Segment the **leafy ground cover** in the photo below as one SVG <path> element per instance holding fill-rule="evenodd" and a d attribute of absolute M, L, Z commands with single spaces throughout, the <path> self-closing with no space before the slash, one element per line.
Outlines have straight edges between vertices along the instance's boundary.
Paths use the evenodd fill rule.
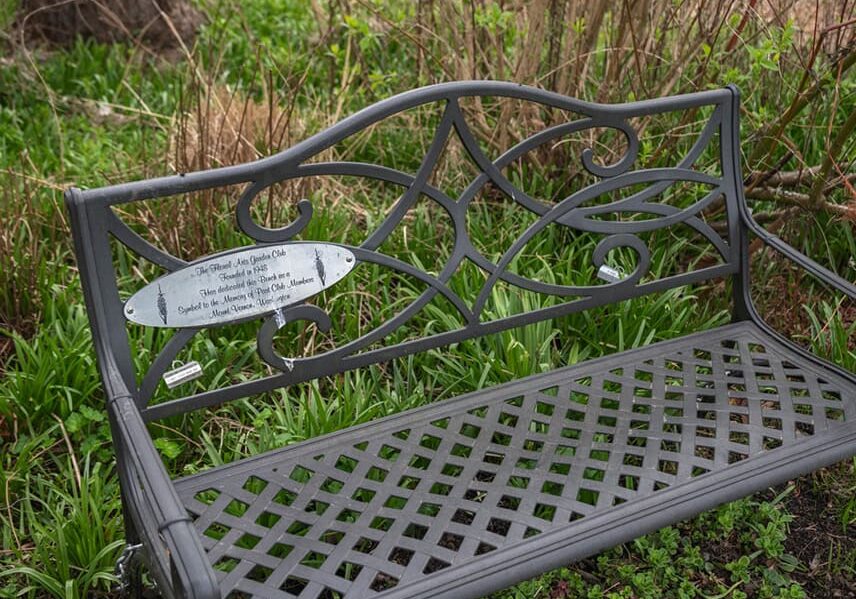
<path fill-rule="evenodd" d="M 801 12 L 768 14 L 740 5 L 689 19 L 666 3 L 651 3 L 664 16 L 632 34 L 635 16 L 605 9 L 579 13 L 562 2 L 562 14 L 515 5 L 445 2 L 324 3 L 266 0 L 242 4 L 226 1 L 203 4 L 209 18 L 193 47 L 164 54 L 143 45 L 101 45 L 81 40 L 66 48 L 32 46 L 9 34 L 0 63 L 0 369 L 0 597 L 82 597 L 110 595 L 113 563 L 123 544 L 119 491 L 99 385 L 60 193 L 68 184 L 86 186 L 234 163 L 273 153 L 373 101 L 422 84 L 455 78 L 490 77 L 514 79 L 594 100 L 615 101 L 738 83 L 743 88 L 747 189 L 759 219 L 850 281 L 856 278 L 856 239 L 852 222 L 854 142 L 847 136 L 828 166 L 825 158 L 856 107 L 852 5 L 831 3 L 817 29 Z M 176 476 L 523 375 L 727 322 L 727 290 L 720 284 L 650 296 L 437 352 L 159 423 L 151 430 L 168 467 Z M 713 511 L 497 594 L 501 597 L 849 597 L 856 592 L 856 464 L 852 461 Z M 773 323 L 822 355 L 856 371 L 856 307 L 825 291 L 769 254 L 756 252 L 757 296 Z M 311 198 L 319 210 L 305 237 L 353 241 L 380 219 L 395 194 L 348 179 L 283 186 L 258 207 L 259 219 L 272 224 L 290 220 L 297 192 Z M 154 204 L 125 216 L 163 246 L 190 258 L 244 243 L 227 216 L 236 191 L 183 198 L 176 209 Z M 432 116 L 418 113 L 336 152 L 412 170 L 419 164 Z M 202 336 L 189 348 L 208 372 L 200 385 L 249 372 L 258 365 L 246 330 Z M 427 206 L 385 250 L 431 268 L 449 241 Z M 523 226 L 504 204 L 486 199 L 476 212 L 474 241 L 487 251 L 502 246 Z M 517 265 L 540 277 L 572 282 L 587 275 L 569 265 L 545 267 L 541 255 L 573 256 L 586 250 L 557 235 L 544 237 Z M 370 325 L 382 306 L 394 307 L 419 291 L 402 284 L 382 297 L 364 297 L 340 324 L 344 337 Z M 656 264 L 703 261 L 691 239 L 653 239 Z M 640 159 L 653 163 L 685 141 L 673 132 L 691 124 L 670 122 L 653 131 Z M 562 184 L 546 161 L 519 166 L 519 181 L 535 182 L 548 198 L 562 192 Z M 467 174 L 453 150 L 437 182 L 445 189 L 459 189 Z M 166 340 L 153 332 L 138 332 L 133 340 L 141 366 Z M 154 274 L 120 252 L 116 267 L 125 281 Z M 503 295 L 491 307 L 498 314 L 510 313 L 538 297 Z M 440 304 L 419 324 L 426 330 L 455 324 Z M 310 351 L 333 341 L 294 330 L 293 338 Z M 453 281 L 457 291 L 476 289 L 479 274 L 467 271 Z M 359 295 L 365 279 L 353 278 L 331 304 Z M 487 119 L 481 132 L 487 146 L 503 144 Z M 628 51 L 635 34 L 648 41 L 643 52 Z M 509 135 L 533 125 L 521 118 Z M 498 105 L 491 118 L 501 120 L 506 109 Z"/>

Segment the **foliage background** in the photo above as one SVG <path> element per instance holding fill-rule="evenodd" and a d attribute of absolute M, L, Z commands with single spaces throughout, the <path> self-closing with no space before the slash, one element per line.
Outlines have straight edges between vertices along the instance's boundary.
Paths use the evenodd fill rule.
<path fill-rule="evenodd" d="M 123 543 L 118 489 L 97 375 L 60 193 L 68 185 L 88 186 L 237 163 L 276 152 L 373 101 L 419 85 L 464 78 L 508 79 L 595 101 L 625 101 L 738 83 L 744 97 L 743 146 L 746 191 L 759 221 L 846 279 L 856 281 L 856 137 L 856 3 L 850 0 L 612 1 L 313 0 L 201 1 L 192 4 L 205 18 L 195 38 L 195 15 L 167 11 L 174 35 L 153 36 L 130 28 L 116 44 L 80 37 L 55 43 L 40 16 L 9 2 L 0 6 L 3 46 L 0 62 L 0 501 L 0 596 L 107 596 L 114 581 L 112 565 Z M 464 347 L 453 358 L 440 353 L 295 389 L 264 402 L 242 402 L 152 429 L 170 471 L 180 474 L 489 384 L 723 322 L 728 308 L 719 289 L 705 288 L 632 302 Z M 717 510 L 500 593 L 504 597 L 847 597 L 856 595 L 856 462 L 849 462 Z M 813 350 L 856 371 L 856 308 L 755 247 L 756 295 L 771 321 Z M 197 256 L 236 241 L 223 214 L 235 191 L 185 198 L 192 211 L 155 207 L 134 217 L 166 246 Z M 384 208 L 371 203 L 371 190 L 330 186 L 306 190 L 326 210 L 308 234 L 347 237 L 351 222 L 376 222 Z M 421 157 L 419 144 L 408 128 L 381 132 L 357 150 L 379 162 L 411 165 Z M 213 363 L 242 364 L 249 349 L 216 339 L 194 349 Z M 268 219 L 290 220 L 290 193 L 270 198 Z M 158 347 L 158 339 L 142 338 L 143 359 Z M 400 248 L 428 260 L 431 248 Z M 446 183 L 452 185 L 466 174 L 450 169 Z M 370 318 L 367 304 L 349 326 Z M 665 245 L 658 250 L 681 260 L 680 252 Z M 523 114 L 510 128 L 530 126 Z M 503 216 L 485 208 L 485 222 Z M 663 153 L 680 142 L 665 137 Z"/>

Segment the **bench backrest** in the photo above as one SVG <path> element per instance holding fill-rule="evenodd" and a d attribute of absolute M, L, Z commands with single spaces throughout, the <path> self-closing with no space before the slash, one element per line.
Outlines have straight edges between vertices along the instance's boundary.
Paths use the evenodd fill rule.
<path fill-rule="evenodd" d="M 736 90 L 724 89 L 618 105 L 594 104 L 515 84 L 482 81 L 442 84 L 411 91 L 373 105 L 279 154 L 248 164 L 88 190 L 69 190 L 67 197 L 86 300 L 105 382 L 129 390 L 147 419 L 159 418 L 472 338 L 665 289 L 735 274 L 740 270 L 737 202 L 740 182 L 737 130 L 738 102 Z M 307 320 L 324 330 L 337 320 L 319 300 L 245 318 L 258 324 L 258 353 L 277 373 L 148 406 L 155 388 L 183 347 L 208 324 L 216 327 L 218 318 L 176 331 L 144 371 L 137 374 L 129 343 L 129 328 L 135 327 L 117 281 L 114 241 L 167 272 L 181 271 L 189 265 L 145 239 L 120 218 L 117 208 L 127 203 L 237 184 L 245 186 L 234 210 L 239 229 L 258 244 L 281 244 L 295 239 L 312 219 L 312 206 L 305 200 L 299 204 L 300 216 L 287 227 L 271 230 L 256 223 L 251 203 L 271 186 L 298 177 L 341 175 L 373 179 L 399 187 L 402 193 L 381 221 L 359 244 L 337 246 L 353 255 L 356 264 L 392 270 L 418 281 L 422 289 L 394 314 L 344 344 L 290 361 L 276 353 L 272 340 L 282 321 Z M 318 156 L 336 144 L 394 115 L 432 102 L 439 110 L 436 128 L 424 159 L 414 173 L 366 162 L 318 161 Z M 597 149 L 583 149 L 576 165 L 558 165 L 587 172 L 584 184 L 552 202 L 533 196 L 507 174 L 509 165 L 533 151 L 554 147 L 566 136 L 593 130 L 612 130 L 623 153 L 611 164 L 600 164 Z M 474 133 L 462 104 L 472 99 L 511 98 L 568 114 L 568 118 L 529 135 L 491 159 Z M 576 269 L 587 272 L 592 282 L 582 285 L 530 278 L 513 267 L 521 252 L 548 228 L 562 227 L 568 234 L 598 237 Z M 409 212 L 419 202 L 434 202 L 451 224 L 454 240 L 442 266 L 435 272 L 384 253 L 382 245 L 407 222 Z M 531 219 L 511 245 L 489 257 L 471 241 L 468 216 L 478 197 L 489 186 Z M 639 168 L 639 152 L 656 153 L 656 148 L 642 146 L 638 133 L 650 118 L 675 111 L 704 122 L 686 153 L 666 168 Z M 645 236 L 678 225 L 712 248 L 713 258 L 680 273 L 669 268 L 652 269 L 652 251 Z M 456 135 L 478 172 L 457 198 L 432 183 L 431 175 L 449 138 Z M 460 324 L 453 329 L 384 343 L 389 337 L 439 296 Z M 487 309 L 498 286 L 553 298 L 532 309 L 504 315 Z M 467 300 L 453 290 L 454 273 L 465 265 L 474 266 L 483 274 L 483 285 Z M 635 267 L 623 274 L 612 267 L 607 255 L 614 251 L 631 255 Z M 696 168 L 705 151 L 714 158 L 714 168 Z M 168 281 L 149 289 L 162 303 Z M 312 265 L 303 258 L 296 271 L 310 273 Z M 668 193 L 683 197 L 679 202 L 661 200 Z M 233 254 L 235 258 L 252 258 L 246 249 Z"/>

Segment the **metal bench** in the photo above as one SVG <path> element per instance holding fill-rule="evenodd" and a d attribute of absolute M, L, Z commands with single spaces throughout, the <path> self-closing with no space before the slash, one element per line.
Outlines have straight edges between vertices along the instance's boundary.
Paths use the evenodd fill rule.
<path fill-rule="evenodd" d="M 756 225 L 743 199 L 738 146 L 739 95 L 735 87 L 620 105 L 592 104 L 516 84 L 483 81 L 442 84 L 411 91 L 372 106 L 281 153 L 249 164 L 67 193 L 78 262 L 106 395 L 126 516 L 127 538 L 166 597 L 246 597 L 331 599 L 337 597 L 479 597 L 726 502 L 856 454 L 856 376 L 815 357 L 776 333 L 758 317 L 749 293 L 748 237 L 754 236 L 825 283 L 856 299 L 856 288 Z M 148 422 L 591 308 L 712 279 L 729 280 L 733 290 L 733 323 L 520 379 L 171 481 L 146 429 Z M 311 204 L 301 201 L 299 219 L 281 230 L 262 227 L 252 219 L 251 201 L 272 184 L 296 177 L 335 174 L 365 177 L 400 186 L 403 191 L 378 228 L 360 245 L 291 241 L 312 218 Z M 364 264 L 378 265 L 420 280 L 425 290 L 395 315 L 349 344 L 293 360 L 278 354 L 272 340 L 283 323 L 303 319 L 326 331 L 333 321 L 323 306 L 306 302 Z M 257 244 L 202 258 L 189 265 L 150 244 L 123 222 L 114 209 L 126 203 L 235 184 L 246 185 L 236 208 L 237 226 Z M 258 322 L 257 353 L 276 373 L 158 403 L 149 402 L 164 373 L 181 381 L 186 372 L 167 372 L 180 350 L 202 329 L 236 322 Z M 527 152 L 570 133 L 608 127 L 623 136 L 627 148 L 614 164 L 600 165 L 586 149 L 580 158 L 584 167 L 596 180 L 552 205 L 529 195 L 502 173 L 510 163 Z M 392 115 L 430 102 L 441 106 L 436 134 L 415 174 L 376 164 L 312 160 L 334 144 Z M 507 97 L 564 110 L 578 116 L 533 134 L 491 161 L 476 141 L 460 104 L 469 97 Z M 589 255 L 597 276 L 585 287 L 527 279 L 509 267 L 528 242 L 550 225 L 602 236 Z M 455 227 L 454 247 L 442 271 L 435 276 L 379 250 L 420 196 L 439 204 Z M 489 183 L 534 217 L 534 222 L 495 262 L 480 253 L 467 236 L 467 211 L 477 193 Z M 636 169 L 639 118 L 707 107 L 707 123 L 687 154 L 671 168 Z M 649 272 L 652 258 L 642 233 L 679 224 L 714 246 L 718 260 L 691 270 L 659 277 Z M 480 171 L 459 198 L 452 198 L 428 180 L 448 137 L 456 135 Z M 464 323 L 457 329 L 381 344 L 436 297 L 443 297 Z M 117 242 L 169 273 L 138 289 L 126 302 L 120 294 L 111 244 Z M 498 284 L 558 299 L 528 312 L 489 319 L 484 308 Z M 133 327 L 166 327 L 175 333 L 144 373 L 136 373 L 127 332 Z M 450 279 L 465 260 L 483 270 L 485 283 L 471 302 L 452 292 Z M 686 209 L 655 201 L 657 196 L 677 181 L 706 188 Z M 609 265 L 607 255 L 618 248 L 635 252 L 636 269 L 625 274 Z M 716 139 L 718 174 L 695 169 L 696 159 Z M 726 226 L 714 230 L 702 213 L 719 201 Z M 597 197 L 625 188 L 637 190 L 611 203 L 591 203 Z M 139 568 L 129 566 L 131 586 L 139 593 Z M 638 213 L 651 218 L 598 218 L 617 213 Z"/>

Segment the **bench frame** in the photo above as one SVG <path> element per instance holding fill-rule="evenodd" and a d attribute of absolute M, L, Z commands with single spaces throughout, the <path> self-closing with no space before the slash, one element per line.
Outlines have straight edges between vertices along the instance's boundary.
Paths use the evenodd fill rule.
<path fill-rule="evenodd" d="M 751 234 L 829 286 L 856 300 L 856 287 L 768 233 L 754 221 L 743 197 L 739 158 L 739 93 L 736 87 L 619 105 L 595 105 L 517 84 L 481 81 L 442 84 L 411 91 L 374 105 L 279 154 L 248 164 L 82 191 L 74 188 L 66 192 L 78 262 L 113 434 L 129 545 L 142 544 L 142 558 L 165 597 L 220 598 L 217 580 L 199 538 L 145 427 L 147 422 L 468 339 L 669 288 L 718 277 L 733 278 L 734 322 L 750 321 L 810 363 L 856 384 L 855 375 L 816 357 L 779 335 L 760 318 L 750 297 L 748 240 Z M 590 151 L 582 153 L 584 168 L 603 179 L 591 187 L 592 196 L 609 189 L 610 182 L 639 183 L 674 181 L 673 168 L 627 173 L 636 156 L 639 141 L 627 118 L 714 104 L 719 121 L 701 134 L 709 139 L 718 129 L 723 175 L 719 184 L 728 209 L 728 241 L 723 265 L 636 286 L 645 270 L 646 254 L 638 239 L 613 227 L 593 258 L 596 267 L 602 264 L 609 249 L 632 246 L 640 257 L 640 266 L 623 283 L 587 288 L 584 299 L 494 321 L 480 322 L 478 305 L 468 313 L 459 307 L 467 323 L 462 329 L 360 353 L 355 352 L 377 340 L 374 336 L 344 350 L 296 360 L 290 371 L 271 346 L 277 323 L 271 315 L 259 327 L 259 355 L 282 374 L 151 406 L 147 402 L 172 359 L 199 329 L 179 329 L 137 387 L 110 249 L 111 235 L 141 256 L 171 271 L 186 264 L 150 246 L 119 220 L 111 206 L 228 185 L 248 184 L 237 206 L 237 225 L 259 243 L 283 242 L 297 236 L 312 216 L 311 205 L 304 199 L 298 206 L 301 216 L 293 223 L 279 230 L 264 229 L 252 221 L 249 203 L 269 185 L 292 177 L 319 174 L 358 175 L 392 182 L 407 188 L 380 229 L 358 248 L 350 247 L 360 261 L 376 262 L 420 278 L 430 286 L 423 304 L 439 293 L 467 252 L 467 245 L 456 242 L 447 270 L 435 279 L 375 251 L 422 192 L 441 203 L 456 223 L 461 223 L 467 206 L 439 196 L 425 183 L 448 135 L 454 128 L 482 172 L 481 185 L 490 180 L 527 208 L 542 215 L 552 211 L 512 186 L 499 174 L 503 157 L 491 163 L 469 140 L 457 99 L 470 96 L 501 96 L 529 100 L 587 115 L 585 119 L 555 127 L 521 142 L 518 155 L 554 137 L 592 127 L 611 127 L 626 135 L 628 149 L 618 162 L 604 167 L 594 162 Z M 573 544 L 546 533 L 537 537 L 537 551 L 530 543 L 482 557 L 477 563 L 454 569 L 455 580 L 442 571 L 406 588 L 409 596 L 474 596 L 514 583 L 695 514 L 706 507 L 740 497 L 850 456 L 856 445 L 856 430 L 847 426 L 836 436 L 817 436 L 788 451 L 776 451 L 614 509 L 607 522 L 595 514 L 579 524 Z M 308 159 L 351 134 L 400 111 L 433 101 L 448 102 L 438 132 L 419 171 L 413 176 L 379 166 L 360 163 L 305 163 Z M 316 306 L 298 305 L 283 311 L 289 320 L 308 320 L 329 328 L 329 316 Z M 512 283 L 545 293 L 571 295 L 578 290 L 512 279 Z M 553 211 L 551 222 L 574 218 L 569 207 Z M 409 317 L 400 313 L 384 325 L 389 333 Z M 501 264 L 493 266 L 492 279 L 509 281 Z M 140 592 L 139 571 L 135 568 L 131 587 Z M 464 587 L 455 579 L 463 575 L 468 581 Z"/>

